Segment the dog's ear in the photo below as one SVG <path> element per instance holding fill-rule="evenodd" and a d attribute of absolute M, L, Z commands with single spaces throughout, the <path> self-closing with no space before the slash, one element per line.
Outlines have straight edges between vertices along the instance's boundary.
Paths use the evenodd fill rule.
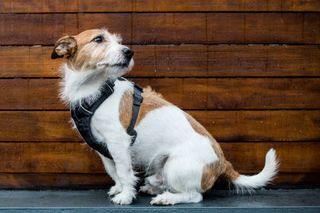
<path fill-rule="evenodd" d="M 77 43 L 74 37 L 70 36 L 63 36 L 65 37 L 60 38 L 56 43 L 52 53 L 51 55 L 51 59 L 62 58 L 65 54 L 68 58 L 74 55 L 77 49 Z"/>

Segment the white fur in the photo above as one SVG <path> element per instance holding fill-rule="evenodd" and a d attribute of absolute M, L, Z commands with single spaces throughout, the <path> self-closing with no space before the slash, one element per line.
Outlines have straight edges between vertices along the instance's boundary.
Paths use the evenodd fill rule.
<path fill-rule="evenodd" d="M 255 175 L 251 176 L 241 175 L 235 180 L 233 182 L 236 188 L 236 192 L 239 193 L 246 193 L 246 192 L 250 193 L 254 191 L 254 189 L 260 188 L 266 185 L 272 181 L 272 180 L 277 173 L 279 165 L 279 163 L 277 159 L 276 153 L 274 149 L 270 149 L 267 153 L 265 159 L 265 165 L 262 171 L 259 173 Z"/>
<path fill-rule="evenodd" d="M 135 128 L 138 134 L 134 145 L 130 146 L 131 139 L 120 122 L 119 107 L 122 96 L 126 90 L 133 90 L 133 83 L 126 81 L 116 81 L 113 94 L 98 108 L 93 116 L 91 124 L 92 132 L 95 137 L 106 144 L 113 158 L 113 162 L 101 155 L 100 156 L 107 172 L 116 183 L 110 190 L 108 195 L 113 196 L 112 201 L 117 204 L 130 204 L 136 196 L 135 186 L 137 179 L 133 170 L 133 166 L 144 167 L 147 171 L 146 184 L 139 190 L 153 194 L 163 193 L 152 199 L 151 204 L 160 204 L 164 205 L 187 202 L 198 202 L 202 200 L 201 189 L 202 172 L 205 166 L 218 160 L 217 156 L 211 145 L 209 138 L 196 132 L 188 121 L 183 111 L 174 106 L 166 106 L 153 110 L 146 115 Z M 61 92 L 61 98 L 67 103 L 80 101 L 82 98 L 92 102 L 100 92 L 99 89 L 107 78 L 120 76 L 131 70 L 133 63 L 132 59 L 127 67 L 115 67 L 110 65 L 114 62 L 119 64 L 123 57 L 120 52 L 123 46 L 117 43 L 116 39 L 111 37 L 108 52 L 102 61 L 97 62 L 96 69 L 88 70 L 74 70 L 67 65 L 61 67 L 64 73 Z M 257 187 L 262 186 L 264 182 L 273 176 L 275 172 L 274 157 L 274 152 L 269 152 L 265 169 L 259 174 L 258 178 L 243 176 L 236 180 L 235 184 L 240 187 Z"/>

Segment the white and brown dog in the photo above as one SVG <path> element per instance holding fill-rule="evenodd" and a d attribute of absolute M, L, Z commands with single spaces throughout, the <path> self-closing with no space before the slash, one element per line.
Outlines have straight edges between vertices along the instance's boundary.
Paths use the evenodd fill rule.
<path fill-rule="evenodd" d="M 143 101 L 135 128 L 138 134 L 134 145 L 130 146 L 131 139 L 126 130 L 131 120 L 133 84 L 128 81 L 115 81 L 114 93 L 102 103 L 93 116 L 91 124 L 92 133 L 97 140 L 102 141 L 106 144 L 114 160 L 100 156 L 107 172 L 116 184 L 109 190 L 109 195 L 113 197 L 112 202 L 118 204 L 131 204 L 136 195 L 135 187 L 137 180 L 133 167 L 145 168 L 147 175 L 144 185 L 139 190 L 156 196 L 151 200 L 151 204 L 164 205 L 180 203 L 196 203 L 202 200 L 202 193 L 210 189 L 219 176 L 223 175 L 232 182 L 237 190 L 244 191 L 250 191 L 263 186 L 270 182 L 277 172 L 278 163 L 275 151 L 271 148 L 267 154 L 264 168 L 259 174 L 251 176 L 240 175 L 225 158 L 219 145 L 206 129 L 193 118 L 176 106 L 163 99 L 161 95 L 154 92 L 149 88 L 144 89 Z M 108 78 L 118 78 L 131 70 L 134 64 L 132 57 L 133 53 L 129 48 L 121 44 L 121 38 L 103 29 L 94 29 L 85 31 L 75 36 L 64 36 L 57 41 L 53 51 L 54 58 L 66 56 L 69 60 L 62 67 L 63 75 L 61 98 L 68 103 L 77 102 L 82 99 L 93 100 L 100 92 L 100 88 Z"/>

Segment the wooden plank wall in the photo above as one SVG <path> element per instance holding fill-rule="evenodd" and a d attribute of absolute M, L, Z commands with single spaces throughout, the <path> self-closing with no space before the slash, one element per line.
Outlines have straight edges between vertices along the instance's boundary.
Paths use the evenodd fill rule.
<path fill-rule="evenodd" d="M 151 85 L 169 100 L 189 112 L 204 125 L 220 142 L 226 156 L 241 173 L 254 174 L 263 168 L 265 152 L 273 146 L 278 151 L 281 161 L 280 176 L 276 179 L 274 187 L 320 185 L 320 47 L 320 0 L 161 0 L 54 0 L 28 0 L 0 0 L 0 188 L 85 187 L 107 187 L 112 183 L 104 173 L 102 165 L 96 154 L 88 149 L 70 128 L 68 111 L 58 98 L 59 67 L 63 60 L 50 60 L 50 53 L 54 42 L 63 34 L 75 34 L 89 28 L 106 27 L 112 32 L 121 33 L 125 43 L 134 48 L 136 66 L 128 77 L 144 86 Z"/>

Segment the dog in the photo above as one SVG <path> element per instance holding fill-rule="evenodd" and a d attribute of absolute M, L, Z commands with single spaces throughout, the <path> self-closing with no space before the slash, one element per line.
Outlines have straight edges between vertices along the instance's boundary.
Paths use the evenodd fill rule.
<path fill-rule="evenodd" d="M 264 169 L 259 173 L 252 176 L 241 175 L 233 169 L 232 164 L 225 158 L 222 150 L 217 142 L 205 128 L 192 117 L 181 109 L 165 100 L 161 95 L 155 92 L 149 87 L 145 88 L 143 94 L 143 100 L 135 127 L 137 134 L 136 142 L 130 147 L 131 138 L 126 131 L 131 119 L 133 96 L 133 82 L 116 80 L 113 94 L 101 104 L 92 117 L 91 130 L 95 138 L 106 145 L 113 158 L 112 160 L 98 153 L 102 160 L 106 171 L 116 184 L 110 188 L 108 194 L 112 197 L 111 201 L 116 204 L 131 204 L 136 196 L 136 184 L 138 180 L 134 171 L 135 167 L 143 168 L 146 172 L 145 184 L 140 187 L 140 191 L 148 194 L 155 195 L 149 203 L 153 205 L 171 205 L 179 203 L 196 203 L 202 201 L 202 194 L 212 188 L 218 177 L 222 175 L 228 179 L 234 185 L 237 192 L 248 192 L 266 185 L 274 178 L 277 173 L 279 165 L 275 150 L 271 149 L 266 153 Z M 126 46 L 122 45 L 120 36 L 109 32 L 105 29 L 91 29 L 74 36 L 64 36 L 57 41 L 52 53 L 52 58 L 67 58 L 67 62 L 62 65 L 61 99 L 69 104 L 79 102 L 79 100 L 94 101 L 99 93 L 101 87 L 107 79 L 115 79 L 129 72 L 134 66 L 133 51 Z"/>

